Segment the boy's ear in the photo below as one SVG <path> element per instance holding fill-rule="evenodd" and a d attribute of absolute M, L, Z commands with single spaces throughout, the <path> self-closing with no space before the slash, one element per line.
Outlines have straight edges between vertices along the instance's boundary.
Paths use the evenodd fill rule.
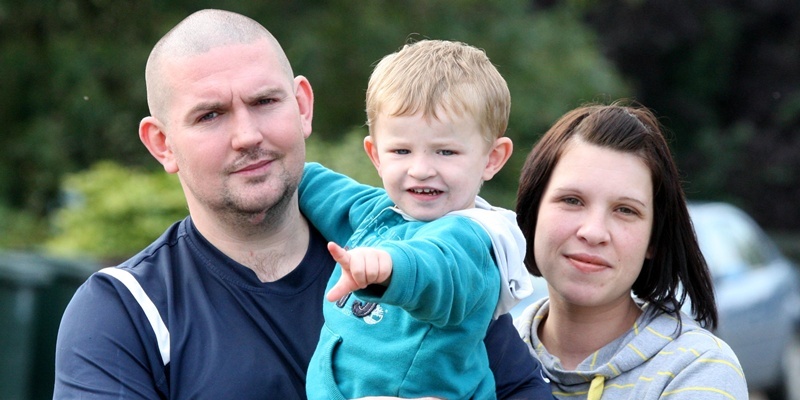
<path fill-rule="evenodd" d="M 484 181 L 488 181 L 494 177 L 496 173 L 500 171 L 510 157 L 513 151 L 513 143 L 509 137 L 501 137 L 496 139 L 490 150 L 487 163 L 484 169 L 482 177 Z"/>
<path fill-rule="evenodd" d="M 149 116 L 142 119 L 139 126 L 139 136 L 141 141 L 156 160 L 162 164 L 166 172 L 171 173 L 176 173 L 179 169 L 174 155 L 169 144 L 161 122 L 155 118 L 156 117 Z"/>
<path fill-rule="evenodd" d="M 377 146 L 374 141 L 374 140 L 370 134 L 364 138 L 364 149 L 377 171 L 380 177 L 381 175 L 380 161 L 379 159 Z"/>

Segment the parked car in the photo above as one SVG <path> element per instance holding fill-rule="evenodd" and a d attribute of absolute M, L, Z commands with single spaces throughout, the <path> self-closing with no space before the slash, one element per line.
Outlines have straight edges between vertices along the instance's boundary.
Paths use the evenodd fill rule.
<path fill-rule="evenodd" d="M 688 206 L 702 252 L 705 256 L 713 277 L 719 316 L 719 326 L 715 333 L 732 347 L 741 364 L 750 390 L 763 393 L 770 399 L 800 400 L 800 272 L 797 265 L 785 256 L 752 218 L 740 209 L 728 203 L 716 202 L 693 202 Z M 526 306 L 548 294 L 545 279 L 531 276 L 535 293 L 510 311 L 515 318 Z"/>

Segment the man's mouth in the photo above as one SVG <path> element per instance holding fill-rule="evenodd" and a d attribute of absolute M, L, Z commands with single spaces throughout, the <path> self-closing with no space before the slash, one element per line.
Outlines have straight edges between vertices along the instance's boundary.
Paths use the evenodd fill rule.
<path fill-rule="evenodd" d="M 267 160 L 255 163 L 244 166 L 237 171 L 238 172 L 243 172 L 255 170 L 260 168 L 268 164 L 270 162 Z"/>

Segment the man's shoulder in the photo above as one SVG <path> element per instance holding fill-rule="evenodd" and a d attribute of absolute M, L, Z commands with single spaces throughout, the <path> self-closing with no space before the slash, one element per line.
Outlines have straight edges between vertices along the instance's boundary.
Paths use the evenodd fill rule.
<path fill-rule="evenodd" d="M 183 220 L 176 222 L 166 229 L 164 233 L 142 250 L 116 266 L 118 268 L 134 270 L 138 273 L 143 273 L 151 270 L 155 267 L 164 266 L 165 258 L 173 258 L 169 255 L 185 250 L 192 245 L 188 239 L 188 233 L 191 228 L 191 220 L 187 218 Z"/>

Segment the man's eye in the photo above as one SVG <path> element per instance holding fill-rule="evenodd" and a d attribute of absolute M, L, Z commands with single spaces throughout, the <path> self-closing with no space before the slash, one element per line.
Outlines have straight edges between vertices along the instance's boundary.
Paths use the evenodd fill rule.
<path fill-rule="evenodd" d="M 261 99 L 257 101 L 257 104 L 262 105 L 267 105 L 273 103 L 275 100 L 271 98 L 267 98 L 265 99 Z"/>
<path fill-rule="evenodd" d="M 199 121 L 207 121 L 211 120 L 215 118 L 219 115 L 217 112 L 210 112 L 206 114 L 205 114 L 199 118 Z"/>

